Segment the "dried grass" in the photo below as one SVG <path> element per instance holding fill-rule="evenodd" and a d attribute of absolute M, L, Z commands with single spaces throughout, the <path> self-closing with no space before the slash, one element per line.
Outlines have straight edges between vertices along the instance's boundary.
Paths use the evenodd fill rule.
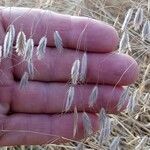
<path fill-rule="evenodd" d="M 130 40 L 127 40 L 130 45 L 131 51 L 126 50 L 125 52 L 132 56 L 136 59 L 139 64 L 140 68 L 140 75 L 136 83 L 130 86 L 131 92 L 136 95 L 136 91 L 140 91 L 140 95 L 134 97 L 136 105 L 133 110 L 133 105 L 131 102 L 130 107 L 134 112 L 135 113 L 129 113 L 125 111 L 118 116 L 114 115 L 110 115 L 112 122 L 112 129 L 107 142 L 103 144 L 101 148 L 100 148 L 97 136 L 97 134 L 86 139 L 82 143 L 86 144 L 86 148 L 90 150 L 109 149 L 110 146 L 114 138 L 118 136 L 121 137 L 119 146 L 121 150 L 133 150 L 138 148 L 142 145 L 143 150 L 150 150 L 150 105 L 149 86 L 144 86 L 150 79 L 148 75 L 144 75 L 149 64 L 150 52 L 149 50 L 150 46 L 149 42 L 150 38 L 150 27 L 149 18 L 150 4 L 150 0 L 146 1 L 147 0 L 140 1 L 132 0 L 134 1 L 126 0 L 125 1 L 119 0 L 110 1 L 108 0 L 105 1 L 101 0 L 78 0 L 80 1 L 72 0 L 60 0 L 56 1 L 50 0 L 43 1 L 39 0 L 25 1 L 27 0 L 15 0 L 11 1 L 5 0 L 1 0 L 0 4 L 9 6 L 11 5 L 18 6 L 39 7 L 44 9 L 48 9 L 64 13 L 87 16 L 90 17 L 107 22 L 115 27 L 122 38 L 122 31 L 127 32 Z M 14 147 L 9 147 L 10 150 L 19 149 L 37 149 L 66 150 L 75 149 L 76 145 L 74 142 L 63 145 L 57 145 L 51 144 L 43 146 Z M 137 11 L 137 6 L 143 9 L 143 14 L 138 16 L 135 20 L 135 15 Z M 9 43 L 9 45 L 4 47 L 11 47 Z M 144 140 L 146 136 L 149 139 Z M 6 147 L 2 149 L 9 149 Z M 143 15 L 143 19 L 140 18 Z"/>

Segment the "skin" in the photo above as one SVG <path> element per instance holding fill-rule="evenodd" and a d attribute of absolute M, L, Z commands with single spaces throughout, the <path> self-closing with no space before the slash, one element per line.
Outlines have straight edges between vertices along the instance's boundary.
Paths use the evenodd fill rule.
<path fill-rule="evenodd" d="M 116 114 L 119 113 L 116 108 L 119 98 L 123 91 L 122 86 L 128 85 L 134 83 L 138 75 L 138 66 L 135 60 L 129 56 L 115 52 L 117 48 L 119 39 L 116 30 L 107 24 L 102 22 L 87 18 L 56 14 L 56 13 L 36 9 L 18 8 L 1 8 L 0 11 L 0 44 L 3 45 L 4 38 L 9 25 L 14 24 L 16 31 L 16 35 L 21 30 L 23 30 L 28 38 L 32 35 L 35 43 L 35 51 L 41 37 L 45 35 L 48 39 L 45 57 L 40 61 L 36 59 L 35 52 L 33 57 L 34 61 L 34 66 L 36 69 L 34 77 L 30 79 L 26 89 L 21 90 L 19 86 L 19 82 L 26 68 L 26 63 L 22 62 L 22 58 L 16 55 L 15 51 L 13 52 L 13 56 L 2 60 L 0 66 L 1 71 L 0 76 L 0 126 L 1 130 L 0 135 L 0 146 L 16 145 L 43 144 L 52 142 L 56 143 L 65 142 L 69 139 L 78 140 L 84 138 L 84 133 L 82 121 L 82 112 L 86 111 L 91 120 L 93 126 L 93 130 L 96 131 L 99 129 L 99 124 L 98 117 L 94 114 L 99 112 L 102 107 L 106 109 L 107 112 Z M 80 84 L 75 87 L 75 98 L 69 112 L 63 113 L 66 98 L 66 94 L 69 87 L 70 75 L 70 71 L 74 60 L 83 56 L 85 49 L 86 49 L 88 57 L 88 67 L 86 84 Z M 99 91 L 100 91 L 97 102 L 92 109 L 88 107 L 88 99 L 91 91 L 95 84 L 98 84 Z M 63 40 L 64 51 L 61 55 L 54 46 L 53 34 L 56 29 L 60 34 Z M 73 112 L 75 105 L 77 108 L 79 117 L 78 124 L 78 128 L 76 136 L 73 139 L 73 122 L 74 124 Z"/>

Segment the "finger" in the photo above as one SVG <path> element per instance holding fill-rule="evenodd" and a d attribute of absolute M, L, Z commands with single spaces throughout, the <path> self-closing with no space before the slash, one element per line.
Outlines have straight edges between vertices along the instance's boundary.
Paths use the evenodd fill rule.
<path fill-rule="evenodd" d="M 79 116 L 77 128 L 77 133 L 75 138 L 73 138 L 73 134 L 74 122 L 73 114 L 57 115 L 39 115 L 19 114 L 9 115 L 1 125 L 3 130 L 1 133 L 0 142 L 0 146 L 4 146 L 23 145 L 32 145 L 53 143 L 67 142 L 66 138 L 67 140 L 71 139 L 78 140 L 84 137 L 83 127 L 82 120 L 82 114 L 80 113 L 77 115 Z M 88 114 L 90 118 L 93 128 L 94 131 L 98 130 L 98 117 L 93 114 Z M 60 137 L 64 137 L 66 139 L 64 139 Z M 61 122 L 61 127 L 60 125 Z"/>
<path fill-rule="evenodd" d="M 33 82 L 29 82 L 25 88 L 21 90 L 19 84 L 17 84 L 12 87 L 1 88 L 0 91 L 4 94 L 0 94 L 2 100 L 3 99 L 9 103 L 10 107 L 9 112 L 16 113 L 50 113 L 52 114 L 57 113 L 61 113 L 65 111 L 65 109 L 67 98 L 67 92 L 69 89 L 69 85 L 67 85 L 59 83 L 49 83 Z M 94 85 L 77 85 L 75 88 L 75 94 L 73 100 L 72 105 L 69 111 L 73 112 L 75 106 L 77 107 L 78 111 L 84 111 L 97 113 L 103 107 L 109 113 L 117 113 L 117 105 L 120 97 L 123 91 L 124 90 L 120 87 L 116 87 L 115 90 L 113 86 L 99 85 L 98 86 L 98 93 L 97 100 L 93 107 L 89 108 L 89 97 L 93 88 L 94 88 Z M 10 97 L 6 97 L 7 93 L 11 93 Z"/>
<path fill-rule="evenodd" d="M 108 54 L 88 53 L 87 54 L 87 73 L 86 82 L 89 83 L 96 83 L 111 84 L 125 85 L 133 83 L 137 78 L 138 74 L 138 66 L 134 59 L 128 56 L 127 55 L 114 53 L 115 54 L 106 53 Z M 67 82 L 71 80 L 71 70 L 73 62 L 77 59 L 81 59 L 82 55 L 83 57 L 83 52 L 76 53 L 67 49 L 61 55 L 56 49 L 48 48 L 47 48 L 45 56 L 41 61 L 37 60 L 37 58 L 34 53 L 34 61 L 35 72 L 34 76 L 32 80 L 40 81 L 44 81 L 48 82 L 52 81 L 59 82 Z M 26 70 L 27 72 L 26 63 L 21 63 L 22 59 L 17 56 L 16 55 L 13 59 L 14 69 L 14 74 L 16 80 L 17 78 L 19 81 Z"/>
<path fill-rule="evenodd" d="M 62 38 L 64 47 L 71 48 L 77 48 L 78 43 L 79 45 L 79 49 L 83 50 L 99 52 L 109 52 L 115 50 L 118 44 L 118 37 L 117 33 L 114 28 L 113 28 L 105 23 L 88 18 L 82 17 L 72 17 L 68 15 L 62 15 L 52 12 L 44 10 L 35 9 L 23 8 L 4 8 L 6 9 L 2 9 L 2 20 L 6 30 L 10 24 L 14 24 L 16 29 L 17 34 L 21 29 L 26 33 L 28 39 L 31 35 L 34 39 L 36 46 L 42 36 L 46 35 L 48 39 L 48 46 L 54 46 L 54 40 L 53 35 L 55 30 L 59 31 L 60 34 Z"/>

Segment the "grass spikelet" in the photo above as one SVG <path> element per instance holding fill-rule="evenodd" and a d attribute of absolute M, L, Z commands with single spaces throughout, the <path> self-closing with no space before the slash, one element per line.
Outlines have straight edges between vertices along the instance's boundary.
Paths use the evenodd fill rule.
<path fill-rule="evenodd" d="M 146 143 L 148 139 L 147 135 L 146 137 L 145 135 L 140 142 L 135 148 L 135 150 L 141 150 L 144 146 Z"/>
<path fill-rule="evenodd" d="M 105 123 L 107 118 L 106 112 L 104 108 L 101 108 L 99 115 L 99 119 L 100 127 L 101 129 L 105 127 Z"/>
<path fill-rule="evenodd" d="M 37 48 L 37 53 L 36 54 L 38 59 L 41 60 L 43 58 L 46 51 L 47 39 L 45 36 L 41 38 L 39 42 L 39 44 Z"/>
<path fill-rule="evenodd" d="M 10 33 L 10 29 L 6 34 L 5 36 L 3 48 L 3 57 L 6 58 L 7 58 L 11 51 L 12 45 L 13 36 L 11 32 Z"/>
<path fill-rule="evenodd" d="M 98 98 L 98 86 L 96 86 L 98 85 L 94 86 L 94 88 L 93 88 L 91 93 L 89 97 L 89 107 L 93 107 L 96 102 Z"/>
<path fill-rule="evenodd" d="M 20 87 L 21 89 L 25 87 L 27 85 L 29 78 L 29 74 L 26 72 L 25 71 L 21 79 L 20 83 Z"/>
<path fill-rule="evenodd" d="M 130 95 L 129 101 L 127 105 L 127 108 L 126 109 L 128 113 L 133 113 L 135 109 L 137 96 L 138 92 L 138 90 L 136 90 L 132 95 L 131 97 Z"/>
<path fill-rule="evenodd" d="M 150 72 L 150 63 L 147 67 L 145 72 L 143 76 L 143 82 L 147 79 Z"/>
<path fill-rule="evenodd" d="M 9 28 L 9 30 L 12 36 L 12 40 L 11 43 L 13 47 L 13 43 L 15 39 L 15 29 L 14 25 L 10 25 Z"/>
<path fill-rule="evenodd" d="M 60 52 L 64 51 L 63 50 L 63 42 L 61 37 L 58 31 L 55 31 L 54 34 L 54 42 L 56 47 L 59 51 Z"/>
<path fill-rule="evenodd" d="M 25 51 L 24 58 L 25 61 L 30 62 L 30 60 L 31 60 L 33 55 L 34 43 L 33 38 L 32 40 L 31 38 L 27 40 Z"/>
<path fill-rule="evenodd" d="M 115 137 L 109 147 L 109 150 L 118 150 L 120 139 L 120 137 L 118 136 L 116 137 Z"/>
<path fill-rule="evenodd" d="M 150 24 L 149 20 L 146 20 L 146 21 L 143 26 L 142 31 L 141 37 L 143 41 L 148 40 L 150 40 Z"/>
<path fill-rule="evenodd" d="M 82 118 L 84 130 L 85 135 L 88 136 L 92 134 L 93 133 L 92 126 L 90 119 L 86 112 L 85 111 L 82 115 Z"/>
<path fill-rule="evenodd" d="M 70 108 L 73 102 L 75 93 L 75 90 L 73 86 L 69 87 L 69 90 L 67 92 L 67 98 L 65 108 L 65 112 L 69 111 Z"/>
<path fill-rule="evenodd" d="M 74 110 L 74 126 L 73 133 L 73 137 L 75 137 L 77 131 L 78 121 L 78 116 L 77 107 L 75 107 Z"/>
<path fill-rule="evenodd" d="M 85 150 L 85 147 L 83 143 L 79 143 L 75 150 Z"/>
<path fill-rule="evenodd" d="M 24 32 L 22 31 L 20 31 L 17 36 L 16 42 L 16 46 L 15 46 L 17 54 L 19 55 L 17 56 L 24 56 L 25 52 L 26 42 L 26 36 Z"/>
<path fill-rule="evenodd" d="M 117 106 L 117 110 L 120 111 L 121 109 L 126 103 L 129 96 L 129 91 L 130 93 L 129 85 L 123 92 L 119 99 Z"/>
<path fill-rule="evenodd" d="M 80 65 L 80 60 L 78 59 L 76 60 L 75 60 L 72 66 L 71 71 L 71 76 L 72 84 L 75 84 L 75 86 L 78 82 L 79 75 Z"/>
<path fill-rule="evenodd" d="M 123 30 L 124 31 L 127 27 L 131 19 L 133 12 L 133 8 L 130 8 L 127 12 L 126 16 L 123 23 L 121 30 Z"/>
<path fill-rule="evenodd" d="M 108 140 L 109 137 L 111 132 L 111 121 L 109 117 L 106 118 L 108 119 L 106 119 L 104 128 L 101 129 L 99 137 L 99 144 L 101 145 Z"/>
<path fill-rule="evenodd" d="M 141 87 L 141 92 L 146 91 L 144 92 L 149 92 L 150 90 L 150 79 L 146 79 L 148 80 L 143 81 Z"/>
<path fill-rule="evenodd" d="M 32 61 L 31 60 L 27 62 L 27 67 L 29 75 L 32 77 L 34 76 L 34 66 Z"/>
<path fill-rule="evenodd" d="M 121 38 L 119 45 L 119 52 L 121 53 L 125 53 L 125 51 L 128 47 L 130 50 L 130 46 L 129 37 L 128 31 L 124 31 Z"/>
<path fill-rule="evenodd" d="M 80 76 L 80 80 L 81 82 L 85 82 L 87 74 L 87 54 L 86 51 L 83 55 L 81 62 Z"/>
<path fill-rule="evenodd" d="M 2 46 L 0 44 L 0 61 L 1 63 L 2 55 Z"/>
<path fill-rule="evenodd" d="M 139 7 L 136 12 L 134 20 L 134 28 L 135 30 L 139 30 L 139 29 L 142 24 L 143 20 L 143 15 L 144 17 L 143 13 L 143 9 L 140 7 Z"/>

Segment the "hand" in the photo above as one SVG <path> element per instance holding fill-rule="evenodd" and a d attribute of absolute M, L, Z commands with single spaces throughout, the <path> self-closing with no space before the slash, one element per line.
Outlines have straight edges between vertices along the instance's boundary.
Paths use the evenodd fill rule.
<path fill-rule="evenodd" d="M 90 118 L 93 126 L 93 130 L 97 131 L 99 127 L 99 122 L 96 115 L 102 107 L 109 113 L 118 113 L 116 108 L 119 98 L 123 91 L 122 86 L 133 83 L 137 79 L 138 73 L 138 67 L 136 62 L 130 57 L 126 55 L 112 52 L 117 49 L 118 41 L 118 35 L 114 28 L 102 22 L 87 18 L 56 14 L 52 12 L 35 9 L 19 8 L 1 8 L 0 29 L 0 42 L 2 46 L 7 29 L 11 23 L 15 26 L 16 34 L 21 30 L 25 32 L 27 38 L 32 37 L 35 43 L 35 52 L 39 41 L 45 34 L 48 39 L 46 53 L 44 59 L 38 60 L 34 52 L 34 66 L 36 70 L 33 78 L 30 79 L 25 89 L 20 89 L 19 82 L 23 74 L 26 70 L 26 63 L 22 62 L 22 58 L 16 55 L 15 49 L 12 56 L 1 60 L 0 69 L 1 69 L 0 78 L 0 126 L 1 130 L 0 135 L 0 146 L 17 145 L 42 144 L 55 141 L 56 143 L 65 142 L 66 140 L 57 137 L 64 137 L 67 139 L 73 139 L 73 123 L 74 121 L 73 112 L 75 105 L 77 108 L 79 117 L 77 134 L 74 139 L 77 140 L 83 138 L 84 136 L 82 120 L 82 112 L 86 111 Z M 75 96 L 74 101 L 69 112 L 63 113 L 66 100 L 66 94 L 69 87 L 70 74 L 72 65 L 75 59 L 83 57 L 84 51 L 87 51 L 88 59 L 88 66 L 86 84 L 75 86 Z M 88 101 L 90 93 L 95 84 L 98 84 L 99 91 L 98 100 L 93 109 L 88 107 Z M 63 40 L 64 51 L 60 54 L 54 46 L 53 34 L 56 29 L 60 33 Z"/>

